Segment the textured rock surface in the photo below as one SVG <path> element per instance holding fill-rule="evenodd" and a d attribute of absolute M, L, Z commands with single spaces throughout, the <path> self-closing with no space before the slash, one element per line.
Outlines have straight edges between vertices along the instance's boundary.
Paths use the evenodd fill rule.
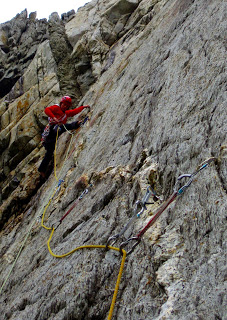
<path fill-rule="evenodd" d="M 149 183 L 165 200 L 171 194 L 177 177 L 183 173 L 192 173 L 202 161 L 210 157 L 217 157 L 216 161 L 200 172 L 186 192 L 170 205 L 153 227 L 149 229 L 133 253 L 127 257 L 113 316 L 117 320 L 226 319 L 226 215 L 227 203 L 226 188 L 227 156 L 226 125 L 227 121 L 226 104 L 226 3 L 218 1 L 141 0 L 98 1 L 94 0 L 63 21 L 54 13 L 48 23 L 48 39 L 42 39 L 30 64 L 26 67 L 22 77 L 1 101 L 1 198 L 1 286 L 6 278 L 27 235 L 27 239 L 19 258 L 2 291 L 0 308 L 3 319 L 17 320 L 32 319 L 53 319 L 57 320 L 80 319 L 107 319 L 121 260 L 119 253 L 100 249 L 83 249 L 61 260 L 51 256 L 46 244 L 51 232 L 41 227 L 39 218 L 57 186 L 53 172 L 43 185 L 39 185 L 37 169 L 44 151 L 39 142 L 40 133 L 46 122 L 43 110 L 45 106 L 57 101 L 61 94 L 72 93 L 75 103 L 92 105 L 91 120 L 74 135 L 70 145 L 70 136 L 66 133 L 60 137 L 57 150 L 57 174 L 64 182 L 45 213 L 45 224 L 52 227 L 69 210 L 88 184 L 93 183 L 88 193 L 84 196 L 56 230 L 50 245 L 54 253 L 63 254 L 78 246 L 88 244 L 105 244 L 108 238 L 121 230 L 131 217 L 136 200 L 142 198 Z M 129 237 L 134 236 L 149 220 L 159 204 L 148 205 L 148 210 L 128 230 L 116 246 Z M 56 47 L 58 38 L 67 54 L 62 59 Z M 70 148 L 66 161 L 67 146 Z M 69 66 L 74 66 L 68 74 Z"/>
<path fill-rule="evenodd" d="M 25 10 L 19 14 L 12 20 L 0 25 L 0 46 L 1 50 L 0 57 L 1 55 L 0 69 L 0 97 L 5 96 L 20 77 L 21 77 L 35 55 L 37 48 L 41 42 L 48 38 L 48 27 L 46 19 L 40 20 L 36 20 L 36 14 L 30 14 L 27 19 L 27 11 Z"/>

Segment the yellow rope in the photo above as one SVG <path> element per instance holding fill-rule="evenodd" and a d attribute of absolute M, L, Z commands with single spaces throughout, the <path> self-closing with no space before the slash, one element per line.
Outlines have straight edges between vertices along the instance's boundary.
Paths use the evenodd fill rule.
<path fill-rule="evenodd" d="M 0 288 L 0 294 L 1 294 L 4 287 L 10 277 L 11 274 L 23 249 L 28 238 L 32 229 L 36 222 L 38 217 L 40 216 L 41 210 L 42 209 L 40 209 L 37 215 L 34 219 L 31 226 L 26 234 L 23 242 L 13 263 L 1 287 Z M 56 188 L 51 197 L 50 198 L 51 192 L 52 194 L 53 186 L 49 194 L 49 198 L 50 197 L 48 203 L 45 207 L 42 216 L 41 226 L 48 230 L 50 230 L 53 228 L 46 227 L 44 224 L 44 219 L 45 213 L 51 202 L 56 192 L 58 187 Z M 57 177 L 56 170 L 56 151 L 58 136 L 58 129 L 57 131 L 56 140 L 55 144 L 54 159 L 54 172 L 56 180 L 59 181 Z M 73 134 L 72 134 L 66 129 L 71 135 L 71 139 L 70 144 L 64 161 L 64 163 L 67 158 L 71 145 Z M 63 168 L 64 167 L 62 167 L 61 172 Z"/>
<path fill-rule="evenodd" d="M 16 264 L 23 249 L 31 232 L 32 228 L 33 228 L 36 222 L 38 217 L 39 217 L 41 213 L 41 209 L 40 209 L 37 215 L 34 219 L 27 233 L 26 234 L 23 242 L 12 265 L 9 272 L 8 273 L 0 289 L 0 294 L 1 294 L 4 287 L 10 277 L 11 274 Z M 56 187 L 55 190 L 50 199 L 47 206 L 46 206 L 42 215 L 42 226 L 47 229 L 50 230 L 52 229 L 50 228 L 48 228 L 43 225 L 44 216 L 47 209 L 56 192 Z M 53 189 L 52 187 L 49 195 L 50 196 Z"/>
<path fill-rule="evenodd" d="M 56 188 L 55 190 L 48 202 L 44 209 L 42 216 L 41 222 L 41 226 L 47 230 L 51 230 L 53 229 L 44 225 L 44 219 L 46 211 L 48 208 L 56 192 Z"/>
<path fill-rule="evenodd" d="M 57 181 L 59 181 L 58 177 L 57 179 L 56 168 L 56 156 L 57 142 L 58 138 L 59 126 L 57 130 L 55 145 L 54 154 L 54 174 Z"/>
<path fill-rule="evenodd" d="M 34 219 L 28 231 L 25 236 L 24 240 L 12 265 L 1 287 L 0 288 L 0 294 L 1 294 L 4 287 L 10 277 L 13 270 L 17 262 L 22 251 L 29 236 L 31 231 L 34 226 L 36 222 L 38 217 L 40 216 L 41 210 L 40 208 L 38 215 L 37 213 L 37 215 Z M 42 219 L 41 226 L 48 230 L 50 230 L 53 228 L 49 228 L 44 225 L 44 219 L 45 213 L 51 202 L 57 190 L 57 188 L 56 187 L 51 197 L 50 196 L 53 189 L 52 187 L 51 190 L 49 194 L 49 200 L 47 205 L 45 206 L 44 211 L 42 215 Z M 56 180 L 59 181 L 56 174 L 56 150 L 58 135 L 58 130 L 57 133 L 55 145 L 54 160 L 54 171 Z"/>
<path fill-rule="evenodd" d="M 56 192 L 56 188 L 54 192 L 55 193 L 53 193 L 44 209 L 41 222 L 41 226 L 47 230 L 52 230 L 49 238 L 47 244 L 49 252 L 53 257 L 58 258 L 64 258 L 72 254 L 76 251 L 87 248 L 99 248 L 106 249 L 106 245 L 86 245 L 77 247 L 70 251 L 64 254 L 60 255 L 54 254 L 50 247 L 50 242 L 54 233 L 55 229 L 54 228 L 45 226 L 44 223 L 45 214 Z M 116 301 L 118 291 L 122 275 L 126 257 L 126 251 L 122 250 L 123 255 L 116 284 L 110 308 L 109 313 L 107 320 L 111 320 L 112 318 L 114 308 Z M 57 132 L 55 145 L 54 160 L 54 171 L 56 180 L 58 181 L 58 179 L 56 173 L 56 150 L 58 135 L 58 130 Z M 108 245 L 108 249 L 114 250 L 120 252 L 120 249 L 115 247 L 109 246 Z M 68 150 L 70 149 L 71 143 L 70 144 Z M 71 142 L 72 140 L 72 136 L 71 136 Z M 66 160 L 67 156 L 67 154 L 65 158 Z"/>
<path fill-rule="evenodd" d="M 59 187 L 55 188 L 55 189 L 43 211 L 41 222 L 41 226 L 47 230 L 52 230 L 49 238 L 47 243 L 48 249 L 50 253 L 53 257 L 59 258 L 63 258 L 72 254 L 76 251 L 87 248 L 99 248 L 106 249 L 106 245 L 86 245 L 77 247 L 70 251 L 66 253 L 61 255 L 57 255 L 53 253 L 50 247 L 50 242 L 52 238 L 53 234 L 55 230 L 54 228 L 45 226 L 44 223 L 45 214 L 58 188 Z M 126 257 L 127 254 L 125 250 L 122 250 L 123 255 L 115 288 L 107 320 L 111 320 L 112 318 L 114 308 L 116 301 L 118 291 L 122 275 Z M 1 288 L 0 289 L 0 294 L 10 276 L 13 269 L 21 253 L 30 233 L 35 223 L 36 219 L 35 218 L 26 236 L 22 245 L 12 266 L 10 271 L 7 276 Z M 58 130 L 57 132 L 55 145 L 54 158 L 54 172 L 56 180 L 59 181 L 57 177 L 56 170 L 56 150 L 58 135 Z M 108 246 L 108 249 L 113 250 L 120 252 L 121 252 L 119 248 Z M 71 145 L 71 142 L 70 143 L 65 159 L 66 159 Z M 71 137 L 71 141 L 72 141 L 73 134 Z M 62 171 L 63 166 L 60 170 Z"/>
<path fill-rule="evenodd" d="M 73 135 L 73 133 L 71 133 L 66 127 L 64 123 L 63 126 L 67 132 L 71 135 Z"/>
<path fill-rule="evenodd" d="M 111 320 L 112 318 L 114 308 L 116 301 L 118 291 L 122 275 L 126 257 L 126 252 L 123 248 L 122 252 L 123 254 L 121 263 L 115 288 L 108 317 L 107 320 Z M 83 249 L 92 248 L 92 249 L 99 248 L 106 249 L 106 246 L 104 245 L 86 245 L 77 247 L 70 251 L 64 254 L 60 255 L 54 254 L 50 247 L 50 242 L 54 233 L 55 229 L 53 227 L 49 238 L 47 243 L 48 249 L 50 253 L 53 257 L 59 258 L 63 258 L 68 256 L 72 254 L 76 251 Z M 110 246 L 108 246 L 108 249 L 113 250 L 120 252 L 121 250 L 118 248 Z"/>
<path fill-rule="evenodd" d="M 50 198 L 46 206 L 45 207 L 44 211 L 42 215 L 41 226 L 47 230 L 51 230 L 53 229 L 44 225 L 44 219 L 46 211 L 48 208 L 58 188 L 59 187 L 57 187 Z M 54 172 L 55 178 L 59 183 L 59 179 L 57 178 L 56 167 L 56 154 L 57 144 L 58 136 L 59 126 L 57 131 L 55 144 L 54 157 Z M 70 148 L 73 135 L 71 137 L 70 145 L 69 145 L 63 165 L 59 174 L 60 174 L 64 166 L 64 164 L 68 154 L 68 152 Z"/>
<path fill-rule="evenodd" d="M 59 176 L 60 176 L 65 164 L 65 162 L 68 156 L 70 148 L 71 148 L 71 146 L 74 134 L 69 131 L 65 126 L 66 125 L 63 125 L 67 132 L 71 135 L 69 147 L 68 147 L 61 170 L 60 169 Z M 58 176 L 57 178 L 56 165 L 56 158 L 57 142 L 59 134 L 59 128 L 58 126 L 56 137 L 54 153 L 54 172 L 55 178 L 58 182 L 59 181 Z"/>
<path fill-rule="evenodd" d="M 114 308 L 116 301 L 118 291 L 122 275 L 125 261 L 127 252 L 123 249 L 122 250 L 123 254 L 121 263 L 117 280 L 115 287 L 115 288 L 112 300 L 111 305 L 109 312 L 109 314 L 107 320 L 111 320 L 113 313 Z M 112 248 L 113 250 L 113 247 L 109 247 L 107 248 Z M 116 249 L 118 249 L 117 247 Z"/>

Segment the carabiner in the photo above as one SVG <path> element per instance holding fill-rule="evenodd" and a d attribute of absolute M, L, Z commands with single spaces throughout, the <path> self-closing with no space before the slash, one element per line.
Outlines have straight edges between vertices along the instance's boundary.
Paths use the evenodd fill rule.
<path fill-rule="evenodd" d="M 178 195 L 182 194 L 185 190 L 185 189 L 189 187 L 193 180 L 193 175 L 191 174 L 184 174 L 180 175 L 177 179 L 177 181 L 174 187 L 174 191 L 178 193 Z M 178 186 L 181 179 L 183 179 L 184 178 L 189 178 L 189 181 L 184 185 L 178 189 Z"/>
<path fill-rule="evenodd" d="M 113 246 L 116 242 L 119 237 L 119 234 L 112 236 L 108 238 L 106 245 L 106 249 L 107 251 L 109 246 Z M 111 242 L 113 239 L 114 241 L 111 243 Z"/>
<path fill-rule="evenodd" d="M 128 252 L 127 250 L 127 255 L 131 254 L 139 243 L 140 243 L 141 239 L 141 238 L 136 236 L 131 238 L 130 238 L 127 240 L 121 243 L 120 248 L 120 252 L 123 256 L 123 252 L 122 249 L 126 246 L 132 241 L 136 241 L 136 242 L 131 248 Z"/>
<path fill-rule="evenodd" d="M 57 230 L 58 226 L 59 227 L 61 223 L 61 221 L 57 221 L 56 223 L 52 224 L 51 228 L 52 226 L 52 229 Z"/>
<path fill-rule="evenodd" d="M 139 200 L 136 201 L 136 206 L 134 210 L 134 212 L 136 212 L 139 205 L 141 206 L 141 210 L 135 215 L 139 218 L 140 216 L 144 211 L 144 210 L 148 209 L 146 207 L 146 205 L 143 201 Z"/>
<path fill-rule="evenodd" d="M 85 189 L 79 197 L 79 200 L 81 200 L 85 194 L 87 194 L 89 190 L 87 189 Z"/>
<path fill-rule="evenodd" d="M 85 194 L 86 195 L 89 191 L 89 188 L 93 186 L 91 183 L 88 187 L 88 188 L 85 189 L 81 194 L 78 199 L 81 200 Z"/>
<path fill-rule="evenodd" d="M 185 190 L 185 189 L 189 187 L 193 180 L 196 175 L 202 170 L 208 166 L 211 162 L 216 160 L 216 158 L 215 157 L 211 157 L 203 162 L 197 167 L 196 171 L 191 174 L 184 174 L 178 177 L 177 181 L 174 187 L 174 191 L 178 193 L 178 195 L 182 194 Z M 183 186 L 177 190 L 177 189 L 179 182 L 182 178 L 189 178 L 188 184 L 187 182 L 184 186 Z"/>
<path fill-rule="evenodd" d="M 154 190 L 149 186 L 147 187 L 147 191 L 142 200 L 143 201 L 137 201 L 142 207 L 140 211 L 137 213 L 137 217 L 141 217 L 139 216 L 146 210 L 147 210 L 146 204 L 154 204 L 154 202 L 148 202 L 148 201 L 152 194 L 153 196 L 153 200 L 156 201 L 159 199 L 159 198 Z"/>
<path fill-rule="evenodd" d="M 62 186 L 61 185 L 62 182 L 63 184 L 64 180 L 63 179 L 59 179 L 58 183 L 58 187 Z"/>

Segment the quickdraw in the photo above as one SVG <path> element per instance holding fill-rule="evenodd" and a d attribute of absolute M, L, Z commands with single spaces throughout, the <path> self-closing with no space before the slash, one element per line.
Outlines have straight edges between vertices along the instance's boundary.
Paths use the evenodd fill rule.
<path fill-rule="evenodd" d="M 50 246 L 50 243 L 53 235 L 56 228 L 52 226 L 53 227 L 47 227 L 44 223 L 44 219 L 46 211 L 50 204 L 52 199 L 53 199 L 54 193 L 53 195 L 45 208 L 43 213 L 42 216 L 41 226 L 47 230 L 50 230 L 51 232 L 50 236 L 47 243 L 48 249 L 50 254 L 54 257 L 59 258 L 63 258 L 68 256 L 72 254 L 76 251 L 87 248 L 88 249 L 97 249 L 99 248 L 104 249 L 107 247 L 104 245 L 83 245 L 75 248 L 70 251 L 63 254 L 55 254 L 52 250 Z M 114 250 L 120 252 L 122 255 L 122 257 L 118 275 L 111 304 L 107 320 L 111 320 L 112 318 L 113 313 L 119 287 L 124 267 L 126 257 L 127 253 L 124 249 L 117 248 L 112 246 L 108 246 L 109 251 L 110 250 Z M 74 202 L 74 204 L 66 213 L 60 220 L 62 220 L 66 217 L 76 204 Z M 84 195 L 88 193 L 88 189 L 85 189 L 78 199 L 78 201 L 82 199 Z"/>
<path fill-rule="evenodd" d="M 135 206 L 134 211 L 133 209 L 133 214 L 131 218 L 128 222 L 122 229 L 119 233 L 113 236 L 109 237 L 109 238 L 106 245 L 107 249 L 110 244 L 113 246 L 117 240 L 119 238 L 123 235 L 130 226 L 136 219 L 136 218 L 140 218 L 140 217 L 147 208 L 146 205 L 148 204 L 152 204 L 155 202 L 148 202 L 149 199 L 152 195 L 154 201 L 157 201 L 159 198 L 154 190 L 149 186 L 150 187 L 147 187 L 146 193 L 143 198 L 141 202 L 141 200 L 137 200 Z M 138 211 L 138 206 L 142 207 L 141 208 L 139 212 Z"/>
<path fill-rule="evenodd" d="M 129 243 L 134 242 L 135 242 L 132 246 L 127 252 L 127 254 L 129 254 L 133 252 L 136 247 L 140 242 L 142 237 L 145 233 L 156 221 L 165 210 L 177 197 L 178 196 L 182 195 L 186 189 L 190 186 L 193 181 L 195 177 L 200 171 L 204 169 L 212 162 L 216 160 L 216 158 L 212 157 L 211 157 L 199 165 L 195 171 L 191 174 L 184 174 L 179 176 L 174 187 L 174 191 L 173 192 L 167 200 L 160 206 L 155 214 L 141 231 L 135 236 L 128 239 L 120 244 L 120 248 L 121 252 Z M 118 239 L 125 231 L 127 226 L 117 235 L 109 238 L 107 242 L 107 247 L 111 240 L 115 240 Z M 185 178 L 189 178 L 188 182 L 182 186 L 180 186 L 180 181 Z M 147 192 L 144 199 L 148 199 L 148 194 Z"/>
<path fill-rule="evenodd" d="M 80 200 L 82 200 L 85 195 L 89 192 L 89 188 L 93 187 L 91 183 L 81 194 L 70 208 L 61 218 L 56 224 L 51 227 L 55 229 L 55 230 L 59 227 L 62 222 L 68 215 L 76 206 L 78 204 Z"/>

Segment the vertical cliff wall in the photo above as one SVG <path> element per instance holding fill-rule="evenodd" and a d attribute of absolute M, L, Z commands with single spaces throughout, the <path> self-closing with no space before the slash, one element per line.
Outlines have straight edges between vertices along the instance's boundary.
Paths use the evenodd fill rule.
<path fill-rule="evenodd" d="M 143 198 L 149 185 L 161 196 L 155 202 L 151 197 L 141 217 L 133 223 L 115 244 L 118 249 L 123 241 L 138 234 L 173 191 L 177 179 L 181 174 L 192 173 L 207 159 L 215 158 L 207 167 L 198 172 L 190 186 L 169 205 L 156 222 L 144 235 L 135 250 L 127 256 L 112 319 L 124 320 L 205 319 L 225 319 L 226 293 L 226 178 L 227 147 L 226 138 L 226 3 L 222 1 L 136 0 L 93 0 L 78 11 L 59 18 L 54 12 L 48 21 L 39 21 L 24 11 L 9 23 L 1 25 L 1 102 L 0 106 L 1 124 L 0 140 L 1 154 L 1 246 L 1 313 L 4 320 L 34 319 L 107 319 L 122 258 L 120 252 L 102 249 L 81 249 L 63 258 L 51 256 L 47 246 L 52 227 L 56 228 L 50 243 L 51 250 L 59 256 L 81 245 L 105 245 L 110 237 L 120 232 L 136 211 L 136 201 Z M 45 106 L 59 102 L 60 96 L 68 93 L 73 97 L 74 105 L 89 104 L 91 109 L 88 122 L 71 136 L 67 132 L 59 138 L 56 153 L 56 176 L 53 171 L 48 179 L 42 184 L 37 169 L 45 152 L 40 143 L 40 135 L 47 121 L 44 112 Z M 36 40 L 34 49 L 25 43 L 33 34 Z M 34 23 L 41 28 L 38 36 L 30 31 Z M 23 59 L 15 60 L 15 52 L 21 52 Z M 55 194 L 58 179 L 64 180 Z M 59 226 L 59 221 L 67 212 L 67 216 Z M 41 219 L 44 212 L 43 224 L 51 230 L 42 227 Z M 126 253 L 131 247 L 130 243 L 125 247 Z M 9 73 L 17 65 L 17 72 Z M 185 184 L 189 179 L 181 179 Z"/>

